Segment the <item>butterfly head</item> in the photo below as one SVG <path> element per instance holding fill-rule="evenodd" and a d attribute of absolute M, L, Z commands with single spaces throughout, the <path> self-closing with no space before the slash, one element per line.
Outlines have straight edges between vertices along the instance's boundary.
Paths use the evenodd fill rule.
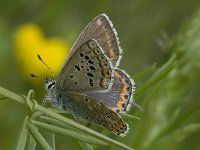
<path fill-rule="evenodd" d="M 53 90 L 55 88 L 56 82 L 55 80 L 50 79 L 46 77 L 44 84 L 46 90 L 49 91 Z"/>
<path fill-rule="evenodd" d="M 44 88 L 45 86 L 46 91 L 52 91 L 55 87 L 56 83 L 54 75 L 51 69 L 43 60 L 39 54 L 37 55 L 39 60 L 43 63 L 51 74 L 53 78 L 54 79 L 47 78 L 49 77 L 40 76 L 32 74 L 30 74 L 32 78 L 33 77 L 45 79 L 44 84 Z"/>

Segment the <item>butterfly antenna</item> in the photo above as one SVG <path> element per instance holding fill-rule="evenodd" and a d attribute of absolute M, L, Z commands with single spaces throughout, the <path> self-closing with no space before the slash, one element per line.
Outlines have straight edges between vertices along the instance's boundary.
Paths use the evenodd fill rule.
<path fill-rule="evenodd" d="M 45 65 L 51 74 L 54 80 L 55 80 L 54 74 L 53 73 L 50 67 L 44 62 L 39 54 L 37 55 L 39 60 Z M 32 75 L 33 75 L 33 74 L 32 73 Z"/>
<path fill-rule="evenodd" d="M 36 78 L 40 78 L 44 79 L 46 77 L 42 76 L 39 76 L 34 74 L 30 74 L 31 77 Z"/>

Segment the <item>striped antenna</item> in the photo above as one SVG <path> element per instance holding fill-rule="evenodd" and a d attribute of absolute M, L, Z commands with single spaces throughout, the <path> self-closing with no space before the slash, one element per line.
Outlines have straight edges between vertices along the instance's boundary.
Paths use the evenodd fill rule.
<path fill-rule="evenodd" d="M 42 62 L 47 68 L 49 72 L 51 73 L 52 76 L 54 81 L 55 79 L 53 72 L 52 72 L 51 68 L 43 60 L 39 54 L 37 55 L 39 60 Z M 35 75 L 33 75 L 33 74 L 30 76 L 35 77 Z M 33 75 L 33 76 L 32 75 Z M 38 76 L 37 77 L 38 77 Z"/>

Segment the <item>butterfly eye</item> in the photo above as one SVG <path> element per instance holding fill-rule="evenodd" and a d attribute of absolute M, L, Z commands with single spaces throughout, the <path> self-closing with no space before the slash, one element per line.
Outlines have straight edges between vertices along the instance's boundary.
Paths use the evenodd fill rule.
<path fill-rule="evenodd" d="M 52 83 L 48 85 L 48 89 L 52 89 L 55 85 L 55 82 L 52 82 Z"/>

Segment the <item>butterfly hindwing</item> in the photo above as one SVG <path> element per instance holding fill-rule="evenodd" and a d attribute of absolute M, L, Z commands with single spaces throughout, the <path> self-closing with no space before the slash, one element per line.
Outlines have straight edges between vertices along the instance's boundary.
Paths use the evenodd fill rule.
<path fill-rule="evenodd" d="M 96 41 L 97 40 L 89 40 L 84 43 L 78 48 L 70 58 L 67 63 L 61 71 L 61 72 L 59 76 L 59 80 L 57 82 L 57 88 L 61 88 L 58 90 L 66 91 L 64 90 L 71 91 L 80 91 L 78 92 L 84 91 L 93 90 L 91 91 L 107 89 L 109 87 L 112 77 L 111 79 L 112 73 L 112 65 L 104 53 L 102 49 Z"/>
<path fill-rule="evenodd" d="M 97 98 L 98 99 L 106 105 L 111 108 L 115 111 L 117 112 L 122 111 L 120 112 L 127 111 L 127 110 L 131 104 L 134 87 L 134 83 L 125 72 L 118 69 L 115 69 L 113 75 L 114 73 L 114 78 L 112 86 L 109 90 L 102 91 L 98 91 L 92 92 L 94 91 L 88 92 L 87 91 L 86 95 Z"/>
<path fill-rule="evenodd" d="M 120 116 L 111 109 L 104 104 L 100 101 L 94 98 L 75 92 L 70 91 L 62 94 L 63 96 L 61 97 L 62 103 L 62 109 L 68 111 L 69 111 L 75 115 L 75 116 L 86 120 L 90 122 L 95 123 L 104 127 L 118 135 L 122 135 L 127 133 L 128 129 L 128 125 L 122 120 Z"/>

